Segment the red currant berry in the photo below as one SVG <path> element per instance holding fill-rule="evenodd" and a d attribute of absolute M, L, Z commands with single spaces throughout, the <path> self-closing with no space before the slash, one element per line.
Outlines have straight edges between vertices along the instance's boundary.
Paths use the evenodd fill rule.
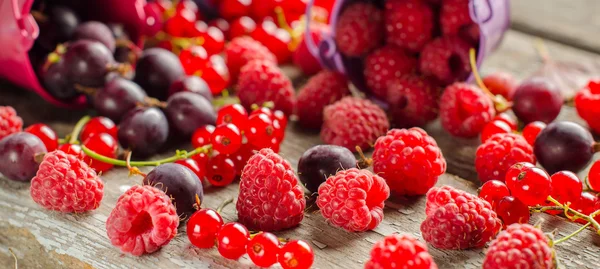
<path fill-rule="evenodd" d="M 249 242 L 247 246 L 247 251 L 249 258 L 253 261 L 256 266 L 268 268 L 269 267 L 277 262 L 277 257 L 280 249 L 279 244 L 278 238 L 274 234 L 266 232 L 261 232 L 252 238 Z"/>
<path fill-rule="evenodd" d="M 589 171 L 588 178 L 587 177 L 588 182 L 587 182 L 590 189 L 594 191 L 599 192 L 600 190 L 600 161 L 596 161 L 592 166 Z"/>
<path fill-rule="evenodd" d="M 229 71 L 223 59 L 220 55 L 213 55 L 209 58 L 209 62 L 201 77 L 207 82 L 210 88 L 213 95 L 219 94 L 229 85 L 230 81 L 230 76 Z"/>
<path fill-rule="evenodd" d="M 219 187 L 224 187 L 232 183 L 236 175 L 236 171 L 234 162 L 224 154 L 220 154 L 215 156 L 208 161 L 207 168 L 207 178 L 211 185 Z"/>
<path fill-rule="evenodd" d="M 516 119 L 511 116 L 507 113 L 500 113 L 493 118 L 493 121 L 496 120 L 504 121 L 506 123 L 510 126 L 511 130 L 517 130 L 517 123 Z"/>
<path fill-rule="evenodd" d="M 195 14 L 199 12 L 199 9 L 195 2 L 191 0 L 182 0 L 178 2 L 176 6 L 176 12 L 180 12 L 182 10 L 188 10 L 194 13 Z"/>
<path fill-rule="evenodd" d="M 265 20 L 250 34 L 252 38 L 260 42 L 270 50 L 277 58 L 278 63 L 281 64 L 289 62 L 291 59 L 292 53 L 289 48 L 289 44 L 291 43 L 291 37 L 289 33 L 283 29 L 278 28 L 278 26 L 271 20 Z"/>
<path fill-rule="evenodd" d="M 254 114 L 249 117 L 247 128 L 245 134 L 249 142 L 260 149 L 267 148 L 272 146 L 272 138 L 274 138 L 274 132 L 275 132 L 272 121 L 267 114 Z"/>
<path fill-rule="evenodd" d="M 280 142 L 276 137 L 272 137 L 274 138 L 271 138 L 270 143 L 266 148 L 268 148 L 272 149 L 275 153 L 279 153 L 280 147 Z"/>
<path fill-rule="evenodd" d="M 233 154 L 230 154 L 229 157 L 234 163 L 236 170 L 236 174 L 237 176 L 241 176 L 243 170 L 247 162 L 255 153 L 255 151 L 260 150 L 255 148 L 252 144 L 248 143 L 244 144 L 243 144 L 239 150 Z"/>
<path fill-rule="evenodd" d="M 219 13 L 224 19 L 228 20 L 232 20 L 239 17 L 247 15 L 250 13 L 250 6 L 253 1 L 251 0 L 222 0 L 220 4 L 219 9 Z M 260 1 L 262 0 L 257 0 Z"/>
<path fill-rule="evenodd" d="M 206 35 L 209 26 L 203 21 L 196 21 L 193 25 L 192 27 L 188 28 L 186 33 L 185 34 L 186 37 L 193 38 L 203 37 Z"/>
<path fill-rule="evenodd" d="M 530 214 L 528 206 L 519 200 L 512 196 L 506 196 L 499 201 L 497 206 L 496 211 L 499 217 L 503 222 L 505 226 L 507 226 L 516 223 L 529 223 Z"/>
<path fill-rule="evenodd" d="M 280 124 L 283 129 L 286 129 L 288 121 L 287 118 L 283 112 L 279 110 L 277 110 L 273 112 L 272 119 L 275 120 L 275 119 L 279 121 Z"/>
<path fill-rule="evenodd" d="M 526 125 L 522 131 L 522 134 L 529 144 L 533 146 L 537 137 L 542 130 L 546 127 L 545 123 L 540 121 L 536 121 Z"/>
<path fill-rule="evenodd" d="M 533 206 L 544 203 L 550 194 L 552 189 L 550 176 L 543 170 L 528 163 L 517 163 L 508 169 L 506 176 L 506 184 L 513 196 L 529 206 Z"/>
<path fill-rule="evenodd" d="M 274 15 L 274 9 L 277 4 L 276 1 L 278 0 L 254 0 L 256 1 L 252 1 L 250 14 L 252 18 L 258 21 L 259 21 L 265 17 Z"/>
<path fill-rule="evenodd" d="M 577 202 L 573 203 L 571 207 L 575 210 L 583 214 L 588 215 L 597 210 L 599 205 L 600 200 L 599 199 L 594 193 L 588 192 L 582 192 Z M 586 223 L 586 221 L 578 218 L 577 222 L 584 224 Z"/>
<path fill-rule="evenodd" d="M 236 37 L 244 36 L 248 35 L 253 32 L 256 28 L 257 26 L 255 21 L 251 18 L 246 16 L 241 16 L 243 17 L 238 18 L 232 22 L 231 22 L 229 31 L 228 33 L 228 37 L 230 40 Z"/>
<path fill-rule="evenodd" d="M 186 230 L 189 241 L 190 240 L 191 244 L 199 248 L 211 248 L 214 246 L 217 234 L 223 225 L 223 220 L 219 213 L 211 209 L 202 209 L 192 214 L 187 223 Z"/>
<path fill-rule="evenodd" d="M 500 95 L 509 101 L 512 100 L 513 95 L 518 85 L 517 80 L 509 73 L 500 71 L 500 72 L 493 73 L 483 78 L 483 82 L 488 89 L 495 95 Z"/>
<path fill-rule="evenodd" d="M 217 151 L 222 154 L 231 154 L 239 150 L 241 146 L 242 142 L 242 138 L 241 133 L 237 126 L 233 124 L 229 123 L 227 124 L 223 124 L 218 126 L 212 134 L 211 139 L 213 145 L 213 149 Z"/>
<path fill-rule="evenodd" d="M 481 142 L 483 143 L 489 138 L 495 134 L 504 133 L 508 133 L 512 132 L 512 130 L 510 126 L 504 121 L 498 120 L 494 120 L 486 124 L 481 133 Z"/>
<path fill-rule="evenodd" d="M 46 147 L 48 152 L 52 152 L 58 148 L 58 137 L 55 131 L 48 126 L 42 123 L 38 123 L 27 127 L 24 131 L 32 134 L 40 138 Z"/>
<path fill-rule="evenodd" d="M 192 140 L 191 141 L 192 145 L 194 148 L 198 148 L 202 147 L 211 143 L 211 136 L 215 129 L 215 127 L 211 125 L 206 125 L 197 129 L 192 136 Z"/>
<path fill-rule="evenodd" d="M 493 209 L 495 210 L 498 203 L 501 199 L 505 197 L 510 195 L 508 188 L 505 183 L 498 180 L 491 180 L 484 183 L 481 188 L 479 192 L 479 197 L 489 202 Z"/>
<path fill-rule="evenodd" d="M 270 108 L 266 107 L 261 107 L 257 109 L 256 109 L 251 112 L 250 116 L 260 114 L 266 114 L 269 118 L 273 118 L 274 114 L 272 110 Z"/>
<path fill-rule="evenodd" d="M 209 26 L 206 33 L 203 37 L 204 37 L 204 41 L 203 46 L 209 54 L 210 55 L 221 53 L 223 51 L 225 44 L 225 38 L 223 32 L 218 28 L 213 26 Z"/>
<path fill-rule="evenodd" d="M 89 137 L 94 134 L 99 133 L 106 133 L 110 135 L 114 138 L 117 139 L 118 128 L 113 121 L 108 118 L 104 117 L 94 117 L 84 126 L 81 132 L 80 137 L 80 141 L 85 141 Z"/>
<path fill-rule="evenodd" d="M 556 173 L 551 176 L 552 188 L 551 196 L 558 201 L 563 204 L 568 202 L 575 203 L 580 197 L 583 190 L 583 186 L 581 181 L 574 172 L 566 171 L 561 171 Z"/>
<path fill-rule="evenodd" d="M 208 162 L 210 158 L 209 157 L 206 153 L 198 153 L 200 154 L 193 155 L 191 158 L 196 161 L 198 165 L 204 173 L 204 174 L 203 178 L 206 174 L 206 170 Z M 202 177 L 201 179 L 203 179 Z"/>
<path fill-rule="evenodd" d="M 243 225 L 239 223 L 235 222 L 231 222 L 223 225 L 219 231 L 217 236 L 218 244 L 218 250 L 220 254 L 224 257 L 228 259 L 237 259 L 246 253 L 246 247 L 250 239 L 250 235 L 248 229 Z"/>
<path fill-rule="evenodd" d="M 58 149 L 68 154 L 74 155 L 78 157 L 79 157 L 79 159 L 83 160 L 83 157 L 86 156 L 82 150 L 80 145 L 74 144 L 67 144 L 69 143 L 61 145 L 60 145 Z"/>
<path fill-rule="evenodd" d="M 280 250 L 278 257 L 279 264 L 285 269 L 307 269 L 311 267 L 314 261 L 314 253 L 312 249 L 309 244 L 302 240 L 294 240 L 285 244 Z"/>
<path fill-rule="evenodd" d="M 217 125 L 230 123 L 235 125 L 241 130 L 245 130 L 248 119 L 248 113 L 242 105 L 238 104 L 231 104 L 223 107 L 218 111 L 217 120 Z"/>
<path fill-rule="evenodd" d="M 92 151 L 103 156 L 110 158 L 115 158 L 117 153 L 118 145 L 117 141 L 110 135 L 106 133 L 95 133 L 87 138 L 83 143 L 83 145 Z M 110 170 L 113 166 L 113 164 L 101 162 L 102 161 L 95 160 L 85 154 L 83 161 L 87 163 L 93 169 L 98 173 L 103 172 Z"/>
<path fill-rule="evenodd" d="M 167 20 L 164 25 L 164 31 L 168 34 L 172 36 L 179 37 L 185 37 L 187 32 L 189 32 L 189 29 L 193 28 L 196 17 L 195 13 L 189 10 L 182 9 L 178 12 L 172 17 Z"/>
<path fill-rule="evenodd" d="M 191 158 L 186 158 L 188 159 L 183 159 L 175 161 L 176 164 L 179 164 L 184 166 L 191 170 L 193 173 L 197 175 L 200 180 L 201 181 L 202 181 L 204 177 L 206 172 L 206 168 L 199 165 L 197 161 Z"/>
<path fill-rule="evenodd" d="M 217 28 L 226 36 L 227 36 L 230 30 L 230 23 L 226 20 L 222 18 L 217 18 L 213 20 L 207 25 L 212 26 Z"/>
<path fill-rule="evenodd" d="M 192 47 L 182 50 L 179 56 L 180 61 L 187 75 L 192 75 L 198 72 L 202 72 L 206 66 L 208 62 L 208 53 L 203 47 L 199 46 L 192 46 Z"/>

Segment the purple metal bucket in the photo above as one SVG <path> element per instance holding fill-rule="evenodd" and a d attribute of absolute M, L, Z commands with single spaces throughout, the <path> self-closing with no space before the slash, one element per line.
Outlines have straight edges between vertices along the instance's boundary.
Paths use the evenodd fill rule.
<path fill-rule="evenodd" d="M 480 67 L 484 59 L 493 51 L 497 48 L 510 24 L 510 5 L 509 0 L 470 0 L 469 3 L 470 14 L 473 21 L 478 24 L 480 31 L 480 39 L 477 57 L 477 66 Z M 337 51 L 334 39 L 335 33 L 335 26 L 337 22 L 339 14 L 345 5 L 357 1 L 349 0 L 337 0 L 334 5 L 332 11 L 329 25 L 330 29 L 329 35 L 323 37 L 322 41 L 318 44 L 314 44 L 310 35 L 309 26 L 305 34 L 306 42 L 310 52 L 318 59 L 323 67 L 332 70 L 346 74 L 356 87 L 364 91 L 368 91 L 364 81 L 362 60 L 358 58 L 353 58 L 345 57 Z M 310 0 L 307 8 L 306 15 L 307 19 L 311 17 L 311 8 L 315 0 Z M 468 82 L 473 80 L 472 73 L 467 80 Z"/>

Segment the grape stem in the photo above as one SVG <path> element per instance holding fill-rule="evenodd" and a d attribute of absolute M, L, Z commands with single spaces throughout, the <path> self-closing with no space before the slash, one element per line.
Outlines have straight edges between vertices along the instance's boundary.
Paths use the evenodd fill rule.
<path fill-rule="evenodd" d="M 79 135 L 84 126 L 90 121 L 91 117 L 89 116 L 84 116 L 77 122 L 73 130 L 70 135 L 70 139 L 69 137 L 68 142 L 70 144 L 74 144 L 78 141 Z"/>
<path fill-rule="evenodd" d="M 212 145 L 205 145 L 205 146 L 197 148 L 192 151 L 188 152 L 183 150 L 177 150 L 175 155 L 164 159 L 152 161 L 133 161 L 129 162 L 130 167 L 151 166 L 158 166 L 165 163 L 170 163 L 174 162 L 178 160 L 185 159 L 198 154 L 203 153 L 208 153 L 212 149 Z M 81 145 L 82 150 L 85 154 L 93 159 L 106 163 L 112 164 L 118 166 L 127 167 L 127 161 L 110 158 L 99 154 L 91 150 L 84 145 Z"/>

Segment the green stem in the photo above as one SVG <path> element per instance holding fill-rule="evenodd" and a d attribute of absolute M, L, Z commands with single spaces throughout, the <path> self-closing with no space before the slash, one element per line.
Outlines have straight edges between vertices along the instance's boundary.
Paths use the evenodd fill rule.
<path fill-rule="evenodd" d="M 69 144 L 74 144 L 78 141 L 79 135 L 84 126 L 90 121 L 91 117 L 89 116 L 84 116 L 78 121 L 70 135 L 70 139 L 68 141 Z"/>
<path fill-rule="evenodd" d="M 576 218 L 580 218 L 587 221 L 596 229 L 596 233 L 600 235 L 600 225 L 594 218 L 600 211 L 596 211 L 589 215 L 585 215 L 569 207 L 567 207 L 556 200 L 552 197 L 548 196 L 547 200 L 562 208 L 564 210 L 566 209 L 568 212 L 573 214 Z M 573 219 L 572 217 L 567 216 L 568 218 Z"/>
<path fill-rule="evenodd" d="M 571 238 L 579 233 L 584 230 L 591 225 L 591 222 L 589 222 L 574 232 L 570 234 L 555 241 L 554 240 L 554 245 L 559 244 Z"/>
<path fill-rule="evenodd" d="M 152 161 L 132 161 L 129 163 L 132 167 L 147 166 L 158 166 L 165 163 L 170 163 L 174 162 L 178 160 L 185 159 L 198 154 L 203 153 L 208 153 L 212 147 L 212 145 L 205 145 L 205 146 L 197 148 L 190 152 L 182 151 L 177 151 L 175 155 L 164 159 Z M 127 167 L 127 161 L 110 158 L 99 154 L 82 145 L 82 150 L 85 154 L 93 159 L 106 163 L 113 164 L 113 165 Z"/>
<path fill-rule="evenodd" d="M 233 202 L 233 198 L 230 198 L 222 202 L 216 210 L 217 213 L 221 214 L 221 213 L 224 208 L 224 207 Z"/>

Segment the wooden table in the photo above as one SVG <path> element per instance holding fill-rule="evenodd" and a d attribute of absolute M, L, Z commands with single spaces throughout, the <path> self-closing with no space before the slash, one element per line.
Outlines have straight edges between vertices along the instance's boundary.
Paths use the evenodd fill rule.
<path fill-rule="evenodd" d="M 13 248 L 21 268 L 240 268 L 253 267 L 251 262 L 246 256 L 237 261 L 222 259 L 216 250 L 200 250 L 190 246 L 183 228 L 170 244 L 154 254 L 137 257 L 122 254 L 106 239 L 105 222 L 118 197 L 131 185 L 140 184 L 141 178 L 128 178 L 126 169 L 116 169 L 102 176 L 106 184 L 104 201 L 99 209 L 87 214 L 61 214 L 41 209 L 29 196 L 29 185 L 0 178 L 0 268 L 13 268 L 14 260 L 7 248 Z M 552 57 L 557 61 L 570 61 L 578 64 L 576 71 L 571 70 L 565 77 L 578 77 L 576 84 L 584 83 L 586 74 L 600 75 L 600 21 L 596 13 L 600 8 L 598 0 L 555 0 L 550 3 L 543 0 L 513 1 L 513 25 L 497 52 L 486 61 L 481 72 L 486 73 L 496 70 L 508 70 L 523 80 L 542 66 L 535 48 L 535 34 L 543 37 Z M 368 257 L 370 249 L 375 242 L 392 233 L 408 233 L 420 238 L 419 225 L 424 219 L 424 197 L 410 199 L 394 198 L 386 202 L 385 219 L 374 231 L 362 233 L 349 233 L 328 225 L 319 213 L 308 213 L 299 227 L 277 234 L 282 237 L 301 238 L 311 243 L 316 255 L 314 267 L 319 268 L 361 268 Z M 448 162 L 448 172 L 440 178 L 438 185 L 449 185 L 474 193 L 479 185 L 474 167 L 474 153 L 479 143 L 478 139 L 467 140 L 450 137 L 436 121 L 425 128 L 436 138 Z M 4 83 L 0 85 L 0 105 L 13 105 L 23 117 L 26 125 L 38 122 L 50 124 L 62 136 L 68 133 L 77 119 L 87 113 L 83 111 L 62 111 L 47 104 L 36 96 Z M 591 230 L 587 230 L 556 248 L 564 268 L 600 268 L 600 237 Z M 429 248 L 439 268 L 480 268 L 486 250 L 448 251 Z M 280 153 L 295 166 L 302 153 L 311 146 L 321 143 L 317 133 L 308 133 L 290 124 Z M 543 221 L 542 227 L 545 232 L 556 230 L 558 238 L 576 230 L 579 226 L 560 218 L 542 214 L 533 214 L 531 222 Z M 222 200 L 237 196 L 238 187 L 234 184 L 224 189 L 207 189 L 204 206 L 215 208 Z M 563 120 L 571 120 L 584 124 L 577 116 L 573 108 L 565 107 L 559 118 Z M 229 205 L 222 213 L 226 221 L 236 221 L 235 207 Z M 160 158 L 171 154 L 165 153 L 154 158 Z M 579 175 L 585 177 L 587 169 Z M 301 84 L 303 79 L 298 79 L 296 84 Z M 151 168 L 142 168 L 146 173 Z"/>

